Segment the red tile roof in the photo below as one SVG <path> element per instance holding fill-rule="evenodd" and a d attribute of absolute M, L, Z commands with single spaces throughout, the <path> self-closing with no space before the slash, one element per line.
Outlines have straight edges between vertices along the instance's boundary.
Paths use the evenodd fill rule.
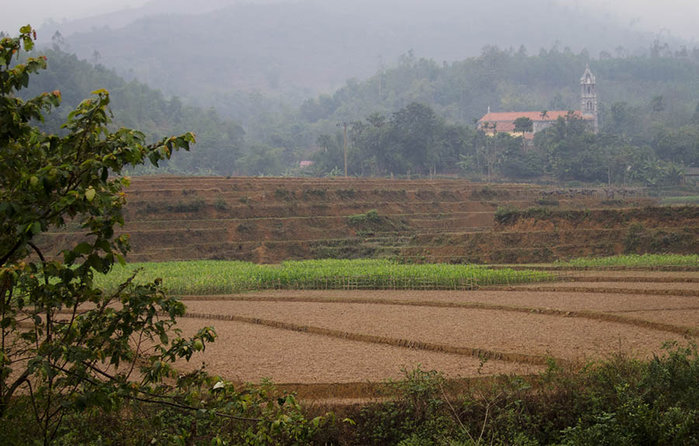
<path fill-rule="evenodd" d="M 534 121 L 554 121 L 561 117 L 565 118 L 568 115 L 569 111 L 563 111 L 558 110 L 554 111 L 547 111 L 546 116 L 542 118 L 542 112 L 531 111 L 523 112 L 492 112 L 487 114 L 480 119 L 479 122 L 505 122 L 510 121 L 512 122 L 518 118 L 522 117 L 526 117 Z M 581 111 L 573 111 L 574 115 L 579 118 L 583 118 Z M 500 126 L 498 126 L 498 130 L 500 130 Z"/>
<path fill-rule="evenodd" d="M 517 118 L 526 117 L 530 119 L 534 122 L 550 122 L 555 121 L 560 117 L 565 118 L 571 111 L 554 110 L 556 111 L 547 111 L 545 117 L 542 117 L 542 112 L 535 112 L 531 111 L 523 112 L 492 112 L 488 113 L 479 120 L 479 128 L 483 128 L 482 124 L 489 123 L 496 123 L 495 131 L 499 133 L 504 132 L 522 136 L 526 139 L 533 139 L 533 132 L 525 132 L 523 136 L 520 132 L 515 132 L 515 126 L 514 122 Z M 572 112 L 575 117 L 582 119 L 590 120 L 595 118 L 591 115 L 585 115 L 576 110 Z M 494 134 L 493 129 L 483 129 L 489 134 Z"/>

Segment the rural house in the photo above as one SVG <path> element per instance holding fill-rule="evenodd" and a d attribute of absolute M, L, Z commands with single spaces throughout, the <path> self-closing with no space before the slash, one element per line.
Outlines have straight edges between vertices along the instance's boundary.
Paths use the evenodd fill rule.
<path fill-rule="evenodd" d="M 581 110 L 532 111 L 514 112 L 491 112 L 489 106 L 488 113 L 478 121 L 478 128 L 483 130 L 489 135 L 493 135 L 499 132 L 504 132 L 531 140 L 536 133 L 554 124 L 559 117 L 565 118 L 570 112 L 576 117 L 587 121 L 596 134 L 598 130 L 598 106 L 595 77 L 588 65 L 580 80 L 581 90 Z M 520 118 L 528 118 L 532 124 L 532 129 L 526 132 L 515 131 L 515 121 Z"/>

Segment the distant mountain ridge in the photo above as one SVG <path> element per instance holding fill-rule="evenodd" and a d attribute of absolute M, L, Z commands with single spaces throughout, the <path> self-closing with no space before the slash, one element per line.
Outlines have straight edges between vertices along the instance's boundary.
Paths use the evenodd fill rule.
<path fill-rule="evenodd" d="M 274 2 L 252 3 L 218 0 L 193 7 L 191 3 L 158 1 L 138 10 L 127 10 L 65 25 L 64 38 L 69 50 L 85 58 L 99 56 L 99 61 L 129 78 L 136 78 L 170 94 L 199 99 L 204 103 L 222 92 L 237 90 L 256 90 L 299 100 L 320 92 L 334 90 L 350 78 L 362 78 L 375 74 L 383 65 L 393 65 L 400 55 L 410 52 L 439 61 L 453 61 L 476 55 L 487 45 L 519 48 L 522 44 L 535 53 L 539 48 L 568 47 L 575 51 L 586 48 L 594 55 L 603 50 L 610 52 L 622 47 L 630 52 L 649 47 L 654 36 L 626 29 L 604 14 L 596 16 L 562 6 L 550 0 L 527 4 L 514 0 L 495 0 L 491 2 L 459 2 L 436 0 L 428 3 L 415 0 L 353 1 L 313 0 L 279 3 Z"/>

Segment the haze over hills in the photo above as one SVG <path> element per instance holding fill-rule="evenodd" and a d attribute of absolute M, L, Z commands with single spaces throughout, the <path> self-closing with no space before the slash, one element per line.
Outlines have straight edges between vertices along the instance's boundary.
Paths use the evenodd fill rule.
<path fill-rule="evenodd" d="M 429 4 L 415 0 L 354 1 L 320 0 L 238 2 L 214 0 L 198 8 L 186 2 L 151 2 L 143 8 L 134 8 L 62 25 L 63 32 L 50 42 L 49 69 L 34 87 L 42 91 L 62 90 L 68 106 L 101 86 L 112 90 L 118 125 L 136 126 L 155 136 L 180 128 L 197 131 L 200 142 L 193 153 L 176 156 L 166 168 L 177 173 L 254 174 L 333 174 L 342 163 L 343 138 L 337 122 L 350 122 L 349 172 L 361 175 L 442 172 L 501 178 L 540 178 L 553 175 L 560 180 L 662 184 L 677 180 L 684 166 L 697 166 L 699 119 L 699 47 L 624 26 L 607 13 L 596 14 L 577 5 L 563 6 L 561 0 L 522 2 L 498 0 L 491 4 L 437 0 Z M 487 111 L 573 110 L 579 105 L 579 77 L 588 62 L 598 76 L 600 136 L 590 135 L 575 141 L 544 141 L 535 158 L 517 140 L 499 141 L 509 149 L 500 166 L 482 157 L 484 143 L 473 124 Z M 427 134 L 404 122 L 425 123 L 433 138 L 419 147 L 409 143 Z M 567 171 L 559 161 L 587 166 L 584 171 Z M 300 161 L 314 160 L 313 169 L 301 172 Z M 618 173 L 607 168 L 612 161 L 620 166 Z M 49 23 L 38 34 L 52 35 Z M 72 51 L 88 61 L 78 61 Z"/>
<path fill-rule="evenodd" d="M 642 33 L 621 25 L 609 15 L 564 6 L 552 0 L 524 3 L 514 0 L 496 0 L 492 2 L 455 2 L 451 0 L 436 0 L 428 3 L 415 0 L 353 1 L 303 0 L 295 2 L 232 3 L 219 0 L 194 6 L 187 2 L 153 2 L 140 9 L 132 9 L 60 25 L 68 50 L 111 67 L 127 77 L 136 78 L 164 91 L 206 104 L 223 92 L 257 90 L 272 96 L 281 96 L 296 103 L 319 92 L 330 92 L 350 78 L 365 78 L 388 66 L 394 66 L 400 55 L 411 52 L 440 62 L 458 60 L 477 55 L 485 45 L 518 48 L 523 45 L 532 53 L 551 48 L 587 49 L 594 58 L 602 50 L 612 54 L 626 54 L 647 49 L 655 37 L 652 33 Z M 41 32 L 44 36 L 54 34 L 50 25 Z"/>

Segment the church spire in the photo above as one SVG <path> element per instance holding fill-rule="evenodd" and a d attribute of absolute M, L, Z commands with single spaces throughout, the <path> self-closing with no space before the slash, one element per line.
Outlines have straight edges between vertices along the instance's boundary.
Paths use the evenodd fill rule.
<path fill-rule="evenodd" d="M 590 68 L 588 63 L 584 72 L 581 78 L 580 85 L 581 83 L 581 111 L 583 115 L 594 116 L 594 132 L 598 133 L 598 105 L 596 87 L 596 79 Z"/>

